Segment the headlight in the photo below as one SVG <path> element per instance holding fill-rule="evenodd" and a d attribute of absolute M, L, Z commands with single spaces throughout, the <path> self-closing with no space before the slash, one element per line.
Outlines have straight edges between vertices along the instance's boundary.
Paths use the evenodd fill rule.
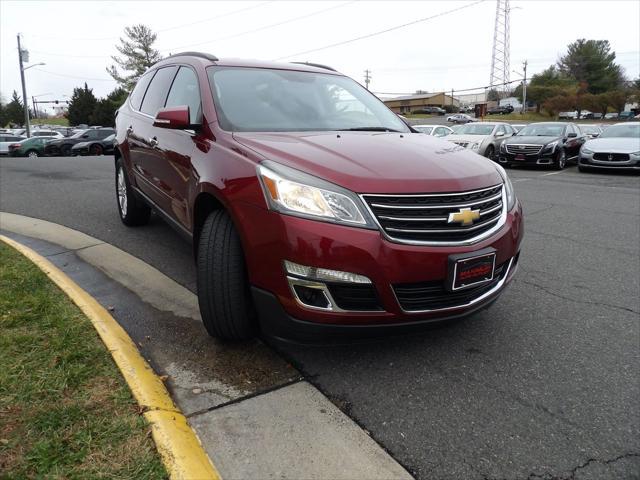
<path fill-rule="evenodd" d="M 515 192 L 512 184 L 504 168 L 497 164 L 494 164 L 495 168 L 497 169 L 503 180 L 507 202 L 507 211 L 510 211 L 514 207 L 516 199 Z"/>
<path fill-rule="evenodd" d="M 554 152 L 555 149 L 559 142 L 558 140 L 555 141 L 550 143 L 544 146 L 543 150 L 541 151 L 544 153 Z"/>
<path fill-rule="evenodd" d="M 265 161 L 258 166 L 258 174 L 268 203 L 271 209 L 290 215 L 367 228 L 377 229 L 374 222 L 365 211 L 359 198 L 352 192 L 308 174 L 299 171 L 270 161 Z"/>
<path fill-rule="evenodd" d="M 502 144 L 501 142 L 500 148 L 500 152 L 506 152 L 506 146 L 504 142 Z"/>
<path fill-rule="evenodd" d="M 587 148 L 583 147 L 582 147 L 580 152 L 583 154 L 588 155 L 590 155 L 594 153 L 593 151 Z"/>
<path fill-rule="evenodd" d="M 640 157 L 640 151 L 636 151 L 638 152 L 634 152 L 629 155 L 636 157 Z"/>
<path fill-rule="evenodd" d="M 473 143 L 469 145 L 469 148 L 473 150 L 477 150 L 479 148 L 480 144 L 478 143 Z"/>

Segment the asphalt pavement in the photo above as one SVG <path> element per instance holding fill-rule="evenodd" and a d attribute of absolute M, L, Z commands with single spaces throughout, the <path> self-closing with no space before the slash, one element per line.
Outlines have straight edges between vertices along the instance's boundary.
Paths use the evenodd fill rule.
<path fill-rule="evenodd" d="M 639 302 L 640 282 L 640 178 L 621 174 L 581 174 L 573 167 L 561 172 L 535 169 L 511 169 L 509 173 L 525 210 L 525 238 L 517 277 L 498 302 L 488 310 L 467 319 L 411 337 L 390 338 L 378 343 L 328 347 L 278 346 L 279 352 L 301 370 L 304 376 L 365 429 L 407 469 L 419 479 L 515 478 L 640 478 L 640 357 Z M 192 291 L 196 285 L 191 247 L 155 215 L 148 226 L 131 230 L 122 225 L 117 214 L 113 183 L 113 159 L 109 157 L 0 159 L 0 210 L 61 223 L 110 243 L 147 262 Z"/>

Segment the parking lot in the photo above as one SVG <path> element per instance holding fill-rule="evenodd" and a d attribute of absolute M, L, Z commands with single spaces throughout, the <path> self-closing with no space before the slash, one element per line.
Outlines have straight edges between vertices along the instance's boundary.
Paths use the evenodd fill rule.
<path fill-rule="evenodd" d="M 519 272 L 508 290 L 491 308 L 465 320 L 432 329 L 419 336 L 390 338 L 374 343 L 314 347 L 277 344 L 272 347 L 362 427 L 417 478 L 636 478 L 640 469 L 640 417 L 636 401 L 640 395 L 639 342 L 640 230 L 640 182 L 638 176 L 615 174 L 582 174 L 573 167 L 566 170 L 514 169 L 508 171 L 525 211 L 525 236 Z M 118 218 L 114 193 L 112 156 L 72 158 L 0 158 L 0 210 L 60 223 L 110 243 L 151 264 L 192 291 L 196 287 L 191 247 L 156 216 L 146 228 L 126 229 Z M 202 349 L 201 342 L 184 342 L 186 350 L 191 343 Z M 190 335 L 206 335 L 203 329 Z M 274 388 L 266 382 L 261 388 Z"/>

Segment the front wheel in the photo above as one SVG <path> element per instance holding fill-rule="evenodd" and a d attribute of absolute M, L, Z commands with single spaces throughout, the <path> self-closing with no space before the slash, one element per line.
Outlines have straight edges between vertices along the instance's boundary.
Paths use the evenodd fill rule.
<path fill-rule="evenodd" d="M 101 145 L 97 144 L 92 144 L 89 150 L 89 154 L 92 155 L 102 155 L 103 153 L 103 148 Z"/>
<path fill-rule="evenodd" d="M 148 223 L 151 213 L 151 209 L 138 198 L 136 197 L 135 193 L 131 187 L 121 160 L 119 159 L 116 165 L 116 178 L 115 183 L 118 208 L 121 221 L 128 226 L 139 226 Z"/>
<path fill-rule="evenodd" d="M 564 150 L 560 149 L 556 156 L 555 167 L 556 170 L 563 170 L 566 166 L 566 154 Z"/>
<path fill-rule="evenodd" d="M 485 153 L 485 157 L 491 160 L 494 160 L 495 152 L 495 150 L 493 146 L 491 145 L 489 145 L 486 150 Z"/>
<path fill-rule="evenodd" d="M 60 152 L 61 156 L 71 156 L 71 150 L 72 146 L 70 145 L 62 145 L 61 149 L 60 147 Z"/>
<path fill-rule="evenodd" d="M 225 340 L 243 340 L 251 337 L 255 331 L 256 315 L 252 300 L 241 242 L 232 220 L 224 210 L 216 210 L 209 214 L 203 225 L 199 239 L 197 255 L 197 291 L 202 320 L 209 335 Z"/>

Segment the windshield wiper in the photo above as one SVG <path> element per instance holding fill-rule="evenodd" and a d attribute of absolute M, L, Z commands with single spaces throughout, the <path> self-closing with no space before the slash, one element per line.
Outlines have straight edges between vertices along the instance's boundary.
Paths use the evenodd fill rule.
<path fill-rule="evenodd" d="M 356 127 L 352 128 L 338 129 L 338 131 L 370 131 L 391 132 L 400 132 L 399 130 L 393 129 L 392 128 L 382 127 L 371 126 L 369 127 Z"/>

